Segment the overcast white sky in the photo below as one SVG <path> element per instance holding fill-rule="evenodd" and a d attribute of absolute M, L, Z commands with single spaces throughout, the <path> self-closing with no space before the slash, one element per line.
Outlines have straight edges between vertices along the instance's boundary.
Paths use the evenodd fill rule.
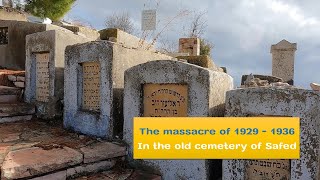
<path fill-rule="evenodd" d="M 157 10 L 160 25 L 168 19 L 174 17 L 179 11 L 184 9 L 200 11 L 207 11 L 206 19 L 208 24 L 204 37 L 211 41 L 215 46 L 212 52 L 212 57 L 217 65 L 227 67 L 228 73 L 234 78 L 235 86 L 239 86 L 241 75 L 250 73 L 271 75 L 271 61 L 270 46 L 277 43 L 283 39 L 293 43 L 297 43 L 298 47 L 295 58 L 295 85 L 309 89 L 309 82 L 320 82 L 320 54 L 319 50 L 320 46 L 320 13 L 319 9 L 320 5 L 320 0 L 260 0 L 258 1 L 248 0 L 161 0 L 157 1 L 153 0 L 77 0 L 76 4 L 70 12 L 66 15 L 65 19 L 76 19 L 90 24 L 95 28 L 99 30 L 104 28 L 104 22 L 107 16 L 117 12 L 121 12 L 125 11 L 129 12 L 138 30 L 140 29 L 141 10 L 146 9 L 152 9 L 156 7 L 157 2 L 160 2 Z M 170 41 L 178 42 L 179 37 L 183 36 L 182 30 L 188 19 L 188 16 L 177 20 L 165 33 L 164 38 Z"/>

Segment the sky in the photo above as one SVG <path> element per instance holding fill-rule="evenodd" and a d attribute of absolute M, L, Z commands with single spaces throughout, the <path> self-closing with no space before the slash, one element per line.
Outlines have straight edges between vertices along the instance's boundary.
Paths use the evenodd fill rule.
<path fill-rule="evenodd" d="M 294 78 L 296 86 L 310 89 L 309 83 L 313 82 L 320 83 L 320 11 L 316 8 L 320 7 L 320 1 L 316 0 L 261 0 L 257 1 L 247 0 L 203 0 L 199 1 L 189 0 L 77 0 L 73 8 L 65 17 L 66 20 L 73 20 L 80 21 L 98 30 L 106 28 L 104 23 L 107 17 L 115 13 L 128 12 L 134 23 L 137 30 L 135 34 L 140 37 L 141 15 L 141 11 L 148 9 L 157 9 L 157 31 L 160 31 L 168 21 L 184 10 L 188 10 L 191 12 L 207 12 L 204 17 L 207 24 L 203 37 L 210 41 L 214 46 L 211 53 L 212 58 L 215 64 L 221 67 L 227 67 L 227 71 L 234 79 L 235 87 L 239 87 L 242 75 L 251 73 L 268 75 L 272 75 L 272 58 L 270 52 L 271 45 L 280 42 L 283 38 L 292 43 L 297 43 L 297 50 L 295 56 L 295 69 Z M 178 39 L 185 36 L 184 27 L 187 27 L 192 15 L 177 17 L 163 33 L 159 41 L 178 46 Z"/>

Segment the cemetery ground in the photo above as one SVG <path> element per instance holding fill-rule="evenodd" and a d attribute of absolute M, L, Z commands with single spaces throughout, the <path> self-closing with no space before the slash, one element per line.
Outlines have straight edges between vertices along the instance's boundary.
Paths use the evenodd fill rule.
<path fill-rule="evenodd" d="M 135 171 L 131 169 L 126 169 L 124 158 L 126 154 L 126 147 L 119 142 L 114 142 L 110 143 L 100 139 L 94 138 L 68 131 L 63 128 L 62 121 L 46 121 L 34 118 L 30 121 L 21 121 L 1 124 L 0 129 L 0 163 L 2 179 L 13 179 L 28 178 L 32 177 L 36 179 L 62 179 L 66 178 L 71 179 L 105 179 L 109 180 L 114 179 L 137 179 L 146 177 L 148 179 L 156 179 L 160 177 L 145 173 L 141 171 Z M 95 173 L 102 170 L 104 172 Z"/>

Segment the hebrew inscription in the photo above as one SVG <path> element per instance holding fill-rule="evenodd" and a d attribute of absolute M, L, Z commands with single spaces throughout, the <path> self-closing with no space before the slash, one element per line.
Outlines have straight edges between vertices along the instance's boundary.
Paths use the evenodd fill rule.
<path fill-rule="evenodd" d="M 246 180 L 290 180 L 290 160 L 247 160 L 246 163 L 247 163 L 246 168 Z"/>
<path fill-rule="evenodd" d="M 87 62 L 82 64 L 83 70 L 83 96 L 82 98 L 83 102 L 82 106 L 84 110 L 99 111 L 100 109 L 100 64 L 97 62 Z"/>
<path fill-rule="evenodd" d="M 4 45 L 9 43 L 8 42 L 9 37 L 7 36 L 9 36 L 8 31 L 8 27 L 0 27 L 0 45 Z"/>
<path fill-rule="evenodd" d="M 36 100 L 42 102 L 48 102 L 49 100 L 49 53 L 37 53 L 36 55 L 35 53 L 36 59 Z"/>
<path fill-rule="evenodd" d="M 146 117 L 188 117 L 188 86 L 179 84 L 145 84 L 143 88 L 143 116 Z"/>

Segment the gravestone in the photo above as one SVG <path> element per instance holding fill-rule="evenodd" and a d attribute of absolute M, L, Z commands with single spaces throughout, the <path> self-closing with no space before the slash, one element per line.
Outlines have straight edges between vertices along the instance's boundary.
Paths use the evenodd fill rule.
<path fill-rule="evenodd" d="M 63 94 L 64 64 L 65 50 L 66 46 L 82 42 L 86 42 L 90 40 L 74 34 L 72 32 L 56 30 L 53 30 L 27 35 L 26 40 L 26 48 L 25 91 L 25 101 L 36 105 L 37 112 L 36 115 L 41 118 L 48 119 L 61 117 L 63 112 L 62 107 Z"/>
<path fill-rule="evenodd" d="M 200 54 L 200 39 L 198 38 L 180 38 L 179 41 L 179 53 L 189 53 L 189 56 L 199 56 Z"/>
<path fill-rule="evenodd" d="M 163 179 L 204 179 L 215 178 L 219 176 L 219 171 L 214 172 L 213 166 L 218 166 L 221 161 L 195 160 L 149 160 L 133 161 L 133 117 L 188 117 L 199 117 L 224 116 L 225 92 L 233 88 L 233 79 L 227 74 L 222 72 L 214 71 L 191 64 L 179 61 L 167 60 L 162 61 L 155 61 L 149 62 L 132 67 L 125 72 L 124 109 L 124 140 L 129 146 L 128 155 L 129 153 L 129 160 L 133 166 L 145 166 L 152 169 L 156 173 L 160 173 Z"/>
<path fill-rule="evenodd" d="M 310 90 L 308 90 L 293 88 L 274 87 L 262 88 L 256 88 L 238 89 L 227 92 L 226 102 L 226 116 L 229 117 L 266 116 L 277 116 L 300 117 L 300 159 L 284 160 L 223 160 L 223 180 L 235 179 L 239 180 L 264 179 L 285 179 L 296 180 L 305 179 L 316 180 L 320 178 L 319 176 L 320 168 L 319 150 L 320 146 L 319 142 L 320 134 L 320 94 Z"/>
<path fill-rule="evenodd" d="M 162 54 L 144 50 L 125 47 L 120 44 L 107 41 L 95 41 L 86 43 L 69 46 L 66 50 L 65 75 L 64 116 L 64 127 L 84 134 L 96 136 L 107 139 L 112 139 L 117 136 L 122 137 L 123 121 L 123 98 L 124 76 L 124 71 L 129 68 L 138 64 L 154 60 L 169 59 L 169 56 Z"/>
<path fill-rule="evenodd" d="M 295 43 L 291 43 L 285 40 L 283 40 L 278 43 L 274 45 L 271 46 L 272 60 L 272 76 L 275 76 L 283 79 L 283 81 L 289 83 L 287 84 L 293 85 L 294 81 L 294 62 L 295 52 L 297 49 L 297 44 Z"/>

